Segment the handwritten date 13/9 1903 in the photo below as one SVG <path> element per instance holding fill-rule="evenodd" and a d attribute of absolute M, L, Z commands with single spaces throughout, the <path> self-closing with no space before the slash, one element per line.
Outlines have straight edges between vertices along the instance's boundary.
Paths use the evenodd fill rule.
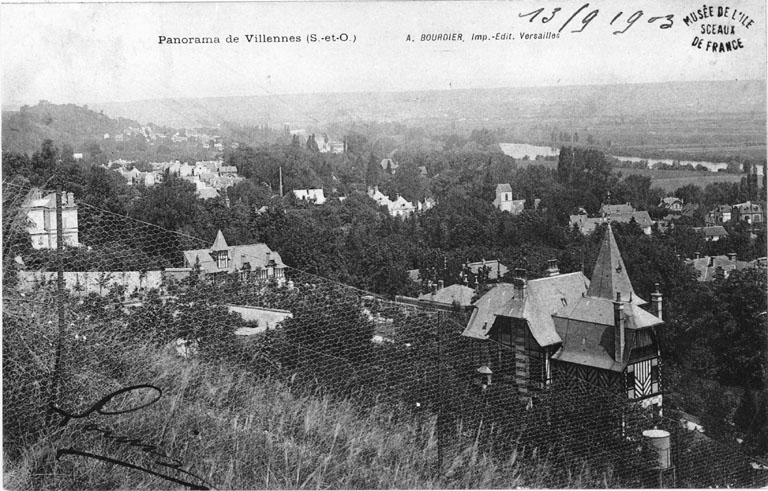
<path fill-rule="evenodd" d="M 570 33 L 581 33 L 600 15 L 600 9 L 596 8 L 590 9 L 590 3 L 585 3 L 575 10 L 566 10 L 560 7 L 548 8 L 543 7 L 524 13 L 519 14 L 519 18 L 527 18 L 530 23 L 539 22 L 544 25 L 552 22 L 556 25 L 560 23 L 558 34 L 571 25 Z M 627 13 L 620 11 L 611 17 L 609 25 L 615 28 L 613 35 L 624 34 L 638 22 L 647 17 L 647 24 L 655 24 L 661 29 L 670 29 L 673 25 L 674 14 L 666 14 L 649 16 L 642 10 L 638 10 L 632 13 Z"/>

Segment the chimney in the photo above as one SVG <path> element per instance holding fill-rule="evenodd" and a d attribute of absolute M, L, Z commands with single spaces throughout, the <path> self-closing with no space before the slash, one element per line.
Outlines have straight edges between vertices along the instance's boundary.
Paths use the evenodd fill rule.
<path fill-rule="evenodd" d="M 438 282 L 437 287 L 438 291 L 443 289 L 444 287 L 444 280 L 440 279 L 442 280 L 438 280 Z"/>
<path fill-rule="evenodd" d="M 714 265 L 714 257 L 710 256 L 708 256 L 708 267 L 713 267 Z"/>
<path fill-rule="evenodd" d="M 559 269 L 556 257 L 552 259 L 548 260 L 548 267 L 546 271 L 547 276 L 550 277 L 554 276 L 559 275 Z"/>
<path fill-rule="evenodd" d="M 625 343 L 624 316 L 624 306 L 621 299 L 621 292 L 616 292 L 616 300 L 614 303 L 614 357 L 615 361 L 620 363 L 623 359 L 623 355 Z"/>
<path fill-rule="evenodd" d="M 694 251 L 694 259 L 699 259 L 701 255 L 700 252 L 696 251 L 695 253 Z"/>
<path fill-rule="evenodd" d="M 727 254 L 727 256 L 729 261 L 734 262 L 736 261 L 737 255 L 735 252 L 731 252 Z"/>
<path fill-rule="evenodd" d="M 67 205 L 74 205 L 74 197 L 72 192 L 68 192 L 67 195 Z"/>
<path fill-rule="evenodd" d="M 517 268 L 515 270 L 515 275 L 513 281 L 516 296 L 521 299 L 525 299 L 527 291 L 527 272 L 525 269 Z"/>
<path fill-rule="evenodd" d="M 654 315 L 663 321 L 662 310 L 662 295 L 659 289 L 659 283 L 654 283 L 654 291 L 651 295 L 651 302 L 653 307 Z"/>

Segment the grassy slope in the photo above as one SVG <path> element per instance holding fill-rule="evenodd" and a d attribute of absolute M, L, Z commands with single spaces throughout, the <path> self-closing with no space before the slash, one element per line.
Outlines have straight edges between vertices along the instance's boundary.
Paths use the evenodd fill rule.
<path fill-rule="evenodd" d="M 139 472 L 85 458 L 66 456 L 56 462 L 54 449 L 70 447 L 135 463 L 150 463 L 139 451 L 92 434 L 70 431 L 88 422 L 124 435 L 161 446 L 169 455 L 178 459 L 189 470 L 219 489 L 378 488 L 479 488 L 527 486 L 547 487 L 548 466 L 543 460 L 524 465 L 513 456 L 507 463 L 492 462 L 471 446 L 446 463 L 442 473 L 436 472 L 437 448 L 434 417 L 413 417 L 379 405 L 364 415 L 351 401 L 334 401 L 325 395 L 297 395 L 286 382 L 256 378 L 242 370 L 179 358 L 171 354 L 147 348 L 117 355 L 139 369 L 127 377 L 128 383 L 153 383 L 165 392 L 158 402 L 139 411 L 111 417 L 92 415 L 81 423 L 73 420 L 63 434 L 27 448 L 21 458 L 12 462 L 5 453 L 4 487 L 11 489 L 172 489 L 180 486 Z M 573 477 L 572 487 L 610 486 L 610 479 L 592 479 L 587 469 Z M 109 390 L 88 394 L 86 408 Z M 100 380 L 100 386 L 115 388 L 114 381 Z"/>

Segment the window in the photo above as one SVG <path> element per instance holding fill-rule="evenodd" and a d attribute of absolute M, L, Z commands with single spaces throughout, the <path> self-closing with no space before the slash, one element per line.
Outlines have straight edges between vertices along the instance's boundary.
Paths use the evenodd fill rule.
<path fill-rule="evenodd" d="M 500 341 L 503 345 L 508 346 L 512 345 L 511 344 L 511 337 L 510 333 L 508 329 L 502 328 L 501 331 L 501 336 Z"/>
<path fill-rule="evenodd" d="M 659 392 L 659 382 L 660 378 L 658 362 L 658 358 L 651 359 L 651 389 L 654 394 Z"/>
<path fill-rule="evenodd" d="M 627 369 L 626 380 L 626 386 L 627 396 L 629 399 L 633 399 L 635 395 L 634 387 L 635 385 L 634 366 L 630 365 Z"/>
<path fill-rule="evenodd" d="M 221 251 L 223 252 L 219 252 L 218 257 L 218 264 L 217 264 L 219 269 L 224 269 L 228 268 L 228 252 L 226 251 Z"/>

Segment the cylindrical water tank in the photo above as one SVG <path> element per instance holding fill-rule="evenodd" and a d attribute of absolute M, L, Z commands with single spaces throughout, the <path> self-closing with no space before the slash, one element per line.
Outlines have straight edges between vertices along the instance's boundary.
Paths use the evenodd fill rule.
<path fill-rule="evenodd" d="M 664 430 L 653 429 L 643 431 L 643 436 L 648 439 L 652 447 L 657 451 L 659 466 L 662 469 L 668 469 L 671 465 L 670 433 Z"/>

